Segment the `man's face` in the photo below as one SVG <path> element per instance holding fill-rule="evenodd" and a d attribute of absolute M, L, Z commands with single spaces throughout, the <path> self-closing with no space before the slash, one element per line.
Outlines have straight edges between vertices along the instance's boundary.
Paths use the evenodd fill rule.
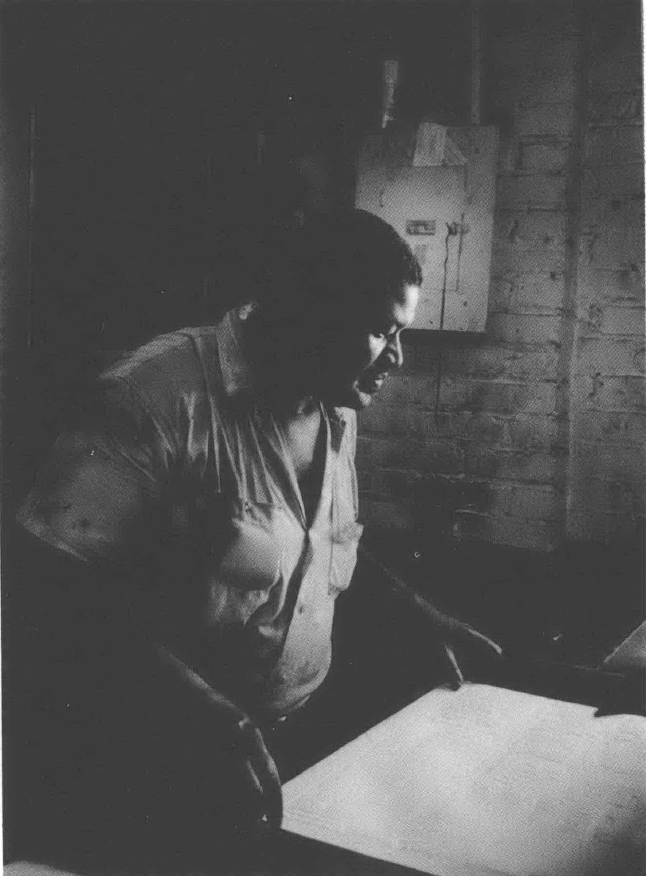
<path fill-rule="evenodd" d="M 317 357 L 317 389 L 328 403 L 360 410 L 368 406 L 389 374 L 401 366 L 403 360 L 400 336 L 402 331 L 412 325 L 419 296 L 419 287 L 405 284 L 400 290 L 360 302 L 350 313 L 340 314 L 339 328 L 329 332 L 325 342 L 321 343 Z"/>

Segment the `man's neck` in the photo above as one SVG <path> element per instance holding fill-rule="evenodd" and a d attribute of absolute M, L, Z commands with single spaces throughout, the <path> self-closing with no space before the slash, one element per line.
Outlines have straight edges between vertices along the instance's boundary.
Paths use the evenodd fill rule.
<path fill-rule="evenodd" d="M 252 366 L 256 390 L 276 413 L 284 417 L 303 418 L 310 416 L 319 411 L 319 400 L 309 387 L 302 370 L 293 362 L 293 357 L 288 361 L 284 349 L 277 350 L 276 345 L 266 342 L 267 338 L 262 331 L 258 332 L 258 326 L 254 325 L 253 316 L 243 324 L 243 341 L 245 354 Z"/>

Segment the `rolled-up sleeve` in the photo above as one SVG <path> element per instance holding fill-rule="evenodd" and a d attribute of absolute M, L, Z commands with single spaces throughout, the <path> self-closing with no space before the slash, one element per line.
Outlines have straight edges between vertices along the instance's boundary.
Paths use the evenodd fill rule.
<path fill-rule="evenodd" d="M 124 381 L 99 384 L 95 401 L 87 408 L 84 427 L 62 434 L 56 442 L 32 489 L 18 513 L 18 522 L 30 533 L 49 545 L 86 562 L 118 560 L 136 544 L 143 529 L 159 505 L 172 464 L 174 440 L 164 425 Z"/>

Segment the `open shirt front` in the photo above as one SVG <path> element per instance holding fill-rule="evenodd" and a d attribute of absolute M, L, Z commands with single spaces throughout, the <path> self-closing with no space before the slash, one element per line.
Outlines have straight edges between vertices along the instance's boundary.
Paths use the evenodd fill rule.
<path fill-rule="evenodd" d="M 332 625 L 335 597 L 351 583 L 362 526 L 357 521 L 357 488 L 355 467 L 356 415 L 352 410 L 320 406 L 326 441 L 321 497 L 309 523 L 282 429 L 270 410 L 254 397 L 251 371 L 242 353 L 239 316 L 231 310 L 217 326 L 184 330 L 160 337 L 116 362 L 100 376 L 100 412 L 87 427 L 62 435 L 17 518 L 32 534 L 83 562 L 121 569 L 138 606 L 163 640 L 178 646 L 218 689 L 249 709 L 281 714 L 300 705 L 321 684 L 330 666 Z"/>

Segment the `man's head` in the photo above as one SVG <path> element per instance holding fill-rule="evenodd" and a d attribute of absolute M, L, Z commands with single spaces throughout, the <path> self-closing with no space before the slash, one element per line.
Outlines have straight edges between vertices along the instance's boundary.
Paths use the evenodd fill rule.
<path fill-rule="evenodd" d="M 282 379 L 334 405 L 362 408 L 368 405 L 388 374 L 402 364 L 400 335 L 413 321 L 421 283 L 421 270 L 409 247 L 387 223 L 369 213 L 357 210 L 346 211 L 315 217 L 295 233 L 292 252 L 274 278 L 274 283 L 259 305 L 260 323 L 267 328 L 267 340 L 276 345 L 273 353 L 276 363 L 281 363 Z"/>

